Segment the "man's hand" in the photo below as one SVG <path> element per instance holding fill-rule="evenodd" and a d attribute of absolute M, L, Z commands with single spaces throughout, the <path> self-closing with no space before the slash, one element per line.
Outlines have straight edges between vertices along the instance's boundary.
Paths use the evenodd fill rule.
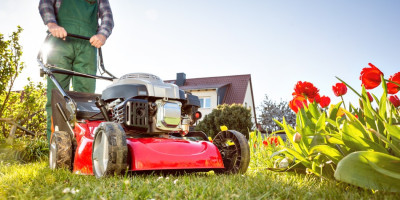
<path fill-rule="evenodd" d="M 106 37 L 105 36 L 101 34 L 99 34 L 92 36 L 90 39 L 90 41 L 91 45 L 97 48 L 99 48 L 104 45 L 106 41 Z"/>
<path fill-rule="evenodd" d="M 67 34 L 66 30 L 62 27 L 58 25 L 55 23 L 48 23 L 47 25 L 48 29 L 53 36 L 65 40 L 65 39 L 67 35 Z"/>

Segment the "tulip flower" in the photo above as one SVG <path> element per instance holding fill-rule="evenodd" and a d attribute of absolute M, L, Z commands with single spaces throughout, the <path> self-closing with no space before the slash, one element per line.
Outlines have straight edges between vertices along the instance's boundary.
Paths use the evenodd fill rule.
<path fill-rule="evenodd" d="M 373 98 L 371 94 L 368 92 L 367 91 L 368 98 L 370 102 L 373 102 Z"/>
<path fill-rule="evenodd" d="M 309 98 L 313 99 L 318 95 L 319 89 L 318 89 L 311 83 L 306 81 L 302 82 L 303 81 L 298 81 L 294 88 L 295 92 L 292 94 L 295 96 L 300 96 L 298 95 L 305 97 L 305 98 Z"/>
<path fill-rule="evenodd" d="M 347 92 L 347 86 L 343 83 L 336 83 L 333 87 L 332 85 L 332 89 L 335 95 L 339 97 L 340 96 L 342 96 L 346 94 Z"/>
<path fill-rule="evenodd" d="M 328 106 L 329 106 L 330 102 L 331 101 L 329 97 L 325 96 L 323 96 L 320 98 L 320 102 L 319 103 L 322 108 L 324 108 Z"/>
<path fill-rule="evenodd" d="M 300 96 L 302 95 L 298 95 L 294 97 L 292 101 L 289 102 L 289 106 L 295 113 L 299 112 L 297 111 L 305 106 L 303 105 L 307 106 L 307 102 L 305 98 L 306 97 Z"/>
<path fill-rule="evenodd" d="M 376 67 L 373 64 L 369 63 L 370 68 L 363 68 L 360 74 L 360 80 L 362 81 L 362 85 L 364 85 L 366 89 L 373 89 L 379 85 L 380 85 L 381 81 L 381 75 L 383 75 L 383 73 Z"/>
<path fill-rule="evenodd" d="M 400 90 L 400 86 L 396 85 L 396 84 L 389 82 L 387 84 L 388 93 L 391 94 L 395 94 Z M 390 76 L 389 80 L 397 83 L 400 84 L 400 72 L 397 72 L 397 73 L 391 76 Z"/>
<path fill-rule="evenodd" d="M 393 95 L 389 97 L 389 100 L 394 106 L 396 108 L 400 106 L 400 99 L 395 95 Z"/>
<path fill-rule="evenodd" d="M 293 136 L 293 142 L 298 143 L 301 141 L 301 137 L 302 137 L 300 133 L 296 132 Z"/>
<path fill-rule="evenodd" d="M 318 94 L 313 98 L 308 98 L 309 102 L 312 103 L 315 101 L 317 104 L 320 103 L 321 98 L 319 94 Z"/>

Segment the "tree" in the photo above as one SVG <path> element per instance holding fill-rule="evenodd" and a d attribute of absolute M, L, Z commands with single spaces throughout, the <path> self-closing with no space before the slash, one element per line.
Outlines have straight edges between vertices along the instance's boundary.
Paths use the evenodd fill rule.
<path fill-rule="evenodd" d="M 18 26 L 18 30 L 12 33 L 9 40 L 5 40 L 3 34 L 0 33 L 0 110 L 0 118 L 11 118 L 20 125 L 36 133 L 44 133 L 46 124 L 45 123 L 46 119 L 44 107 L 46 101 L 45 92 L 45 86 L 41 83 L 33 84 L 28 77 L 28 85 L 25 86 L 23 91 L 15 92 L 16 91 L 11 91 L 16 79 L 26 65 L 21 61 L 22 51 L 22 47 L 19 43 L 20 34 L 23 29 Z M 2 136 L 6 138 L 9 131 L 9 125 L 5 123 L 1 123 L 0 125 Z"/>
<path fill-rule="evenodd" d="M 22 49 L 19 43 L 20 32 L 21 33 L 23 29 L 18 25 L 18 30 L 11 35 L 11 40 L 5 40 L 3 34 L 0 33 L 0 92 L 0 96 L 4 95 L 4 99 L 0 103 L 0 118 L 2 118 L 5 109 L 11 96 L 11 90 L 17 77 L 24 67 L 24 63 L 20 61 L 22 54 Z"/>
<path fill-rule="evenodd" d="M 205 116 L 203 120 L 199 122 L 199 124 L 194 129 L 198 131 L 203 131 L 210 137 L 214 138 L 216 134 L 220 132 L 220 126 L 226 125 L 229 129 L 238 131 L 245 135 L 248 139 L 248 133 L 252 126 L 251 117 L 251 113 L 250 109 L 248 109 L 239 104 L 233 104 L 231 105 L 225 104 L 221 105 L 218 105 L 216 109 L 215 109 L 209 114 Z"/>
<path fill-rule="evenodd" d="M 262 103 L 258 109 L 261 113 L 260 117 L 260 121 L 263 128 L 268 132 L 272 132 L 280 130 L 282 130 L 281 127 L 276 124 L 273 120 L 274 119 L 275 119 L 281 122 L 283 121 L 283 117 L 285 117 L 286 122 L 292 126 L 295 126 L 296 122 L 296 117 L 295 113 L 291 110 L 288 104 L 288 102 L 282 101 L 278 103 L 275 102 L 268 98 L 268 95 L 265 95 L 265 98 Z"/>

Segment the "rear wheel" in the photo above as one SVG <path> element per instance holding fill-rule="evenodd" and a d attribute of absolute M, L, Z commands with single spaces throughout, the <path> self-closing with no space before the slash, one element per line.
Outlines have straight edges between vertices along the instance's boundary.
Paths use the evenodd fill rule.
<path fill-rule="evenodd" d="M 241 173 L 245 173 L 249 165 L 250 159 L 250 151 L 249 147 L 248 142 L 244 135 L 239 132 L 232 130 L 226 130 L 228 131 L 223 131 L 217 134 L 213 140 L 213 144 L 215 144 L 219 150 L 223 160 L 224 165 L 224 169 L 217 170 L 214 172 L 221 173 L 234 173 L 232 174 Z"/>
<path fill-rule="evenodd" d="M 56 131 L 51 138 L 50 144 L 49 157 L 49 165 L 50 169 L 67 168 L 65 169 L 72 170 L 72 164 L 73 158 L 72 156 L 73 148 L 70 134 L 64 131 Z"/>
<path fill-rule="evenodd" d="M 117 175 L 123 174 L 127 170 L 128 164 L 127 162 L 128 150 L 125 133 L 123 129 L 119 124 L 111 122 L 102 122 L 96 130 L 93 142 L 92 157 L 93 170 L 94 174 L 97 178 L 108 176 L 116 174 Z"/>

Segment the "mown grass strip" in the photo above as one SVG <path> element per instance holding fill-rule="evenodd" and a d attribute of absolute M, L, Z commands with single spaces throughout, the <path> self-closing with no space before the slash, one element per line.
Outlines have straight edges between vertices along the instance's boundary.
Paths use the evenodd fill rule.
<path fill-rule="evenodd" d="M 176 176 L 172 175 L 161 175 L 153 174 L 120 176 L 101 179 L 97 179 L 93 176 L 76 175 L 64 170 L 51 171 L 47 166 L 46 161 L 26 164 L 0 164 L 0 199 L 125 199 L 322 199 L 373 199 L 377 198 L 392 199 L 400 199 L 400 194 L 379 192 L 375 193 L 345 184 L 339 184 L 334 181 L 322 181 L 310 176 L 288 173 L 278 173 L 260 169 L 250 170 L 244 175 L 216 175 L 212 172 L 208 173 L 199 173 Z"/>

